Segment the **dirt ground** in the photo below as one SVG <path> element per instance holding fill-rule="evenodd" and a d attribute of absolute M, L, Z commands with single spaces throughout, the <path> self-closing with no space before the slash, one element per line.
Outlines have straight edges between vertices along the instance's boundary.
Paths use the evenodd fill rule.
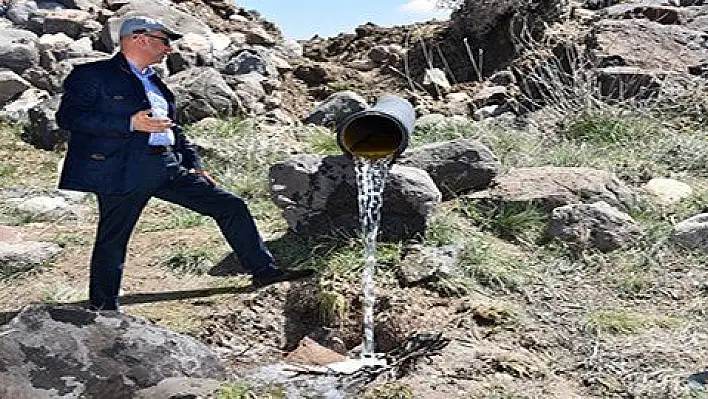
<path fill-rule="evenodd" d="M 706 270 L 684 270 L 677 264 L 654 271 L 653 284 L 642 296 L 622 297 L 613 278 L 612 265 L 602 265 L 595 269 L 565 269 L 561 264 L 540 266 L 529 257 L 528 268 L 537 277 L 519 290 L 479 289 L 464 297 L 448 298 L 422 288 L 378 287 L 377 334 L 379 348 L 392 349 L 414 331 L 441 331 L 451 342 L 436 354 L 418 361 L 415 368 L 398 379 L 418 397 L 439 398 L 459 397 L 480 398 L 699 397 L 700 391 L 688 391 L 687 377 L 704 370 L 708 364 Z M 172 329 L 189 334 L 215 348 L 237 377 L 259 366 L 278 363 L 306 334 L 325 342 L 334 335 L 350 350 L 361 340 L 361 325 L 356 308 L 333 335 L 318 324 L 314 279 L 279 284 L 255 290 L 246 275 L 233 273 L 228 249 L 212 222 L 195 227 L 154 231 L 171 207 L 163 203 L 150 203 L 131 241 L 123 285 L 123 312 L 143 316 Z M 5 320 L 28 303 L 51 301 L 70 303 L 86 298 L 87 272 L 96 215 L 92 213 L 83 220 L 56 224 L 38 223 L 3 228 L 4 239 L 62 241 L 64 248 L 56 260 L 36 271 L 0 282 L 0 310 Z M 208 248 L 216 260 L 211 274 L 180 273 L 165 266 L 165 261 L 176 248 Z M 635 331 L 600 332 L 588 317 L 592 309 L 629 309 L 642 316 Z M 387 379 L 382 376 L 374 383 L 383 384 Z"/>

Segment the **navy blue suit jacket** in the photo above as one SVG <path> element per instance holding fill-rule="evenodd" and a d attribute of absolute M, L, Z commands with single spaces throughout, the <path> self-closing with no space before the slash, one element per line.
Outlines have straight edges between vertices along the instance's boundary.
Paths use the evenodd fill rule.
<path fill-rule="evenodd" d="M 124 55 L 119 52 L 112 58 L 77 66 L 65 80 L 62 98 L 56 117 L 59 126 L 71 132 L 67 153 L 58 188 L 114 195 L 124 195 L 140 186 L 142 158 L 148 156 L 147 151 L 149 134 L 130 130 L 130 117 L 137 112 L 151 107 L 140 79 L 132 72 Z M 175 135 L 175 151 L 181 154 L 184 168 L 202 169 L 199 157 L 179 125 L 172 128 Z M 162 92 L 169 105 L 169 116 L 174 122 L 176 114 L 174 95 L 157 76 L 153 75 L 152 79 Z"/>

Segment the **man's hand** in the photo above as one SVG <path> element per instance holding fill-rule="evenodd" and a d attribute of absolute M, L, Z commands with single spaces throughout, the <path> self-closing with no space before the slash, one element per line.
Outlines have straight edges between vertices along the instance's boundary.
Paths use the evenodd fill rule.
<path fill-rule="evenodd" d="M 207 171 L 203 170 L 193 169 L 189 169 L 188 173 L 192 174 L 196 174 L 204 178 L 209 184 L 213 186 L 217 184 L 217 182 L 211 177 Z"/>
<path fill-rule="evenodd" d="M 142 110 L 131 116 L 131 125 L 134 131 L 138 131 L 150 133 L 162 132 L 172 126 L 172 121 L 168 118 L 155 118 L 151 117 L 152 110 Z"/>

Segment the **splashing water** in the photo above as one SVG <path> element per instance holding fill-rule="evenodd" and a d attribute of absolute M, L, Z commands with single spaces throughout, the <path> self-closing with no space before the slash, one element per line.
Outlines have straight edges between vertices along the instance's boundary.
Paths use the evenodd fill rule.
<path fill-rule="evenodd" d="M 364 299 L 363 303 L 364 319 L 364 331 L 363 348 L 361 354 L 362 358 L 366 357 L 371 358 L 375 356 L 374 326 L 374 307 L 376 299 L 374 292 L 374 279 L 376 264 L 376 242 L 380 221 L 380 212 L 383 200 L 383 193 L 389 169 L 390 157 L 373 159 L 369 158 L 355 157 L 354 162 L 356 177 L 360 223 L 364 241 L 364 259 L 365 263 L 362 278 Z"/>

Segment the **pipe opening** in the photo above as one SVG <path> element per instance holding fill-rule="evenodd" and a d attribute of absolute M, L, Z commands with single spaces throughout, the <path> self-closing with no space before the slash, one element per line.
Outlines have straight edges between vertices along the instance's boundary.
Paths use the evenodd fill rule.
<path fill-rule="evenodd" d="M 387 116 L 376 114 L 366 114 L 355 118 L 343 127 L 339 137 L 342 148 L 347 152 L 355 156 L 372 159 L 382 158 L 391 155 L 398 155 L 404 150 L 407 145 L 407 136 L 402 126 L 398 122 Z"/>

